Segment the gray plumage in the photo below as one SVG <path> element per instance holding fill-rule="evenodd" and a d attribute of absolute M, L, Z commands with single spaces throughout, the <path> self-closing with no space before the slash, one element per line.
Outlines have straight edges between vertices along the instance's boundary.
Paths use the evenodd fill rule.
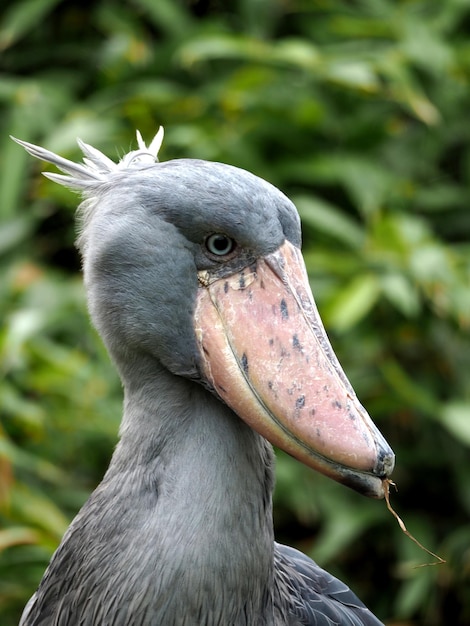
<path fill-rule="evenodd" d="M 158 136 L 148 149 L 139 137 L 139 149 L 115 164 L 89 145 L 79 142 L 85 157 L 83 165 L 72 163 L 39 147 L 19 141 L 32 155 L 57 165 L 66 175 L 47 174 L 51 179 L 81 192 L 85 200 L 80 210 L 81 233 L 78 240 L 91 316 L 117 367 L 124 385 L 124 410 L 118 443 L 105 477 L 69 527 L 36 592 L 25 609 L 20 626 L 237 626 L 324 625 L 369 626 L 381 624 L 347 587 L 300 553 L 274 542 L 272 521 L 273 457 L 271 445 L 244 422 L 214 394 L 203 373 L 193 323 L 199 272 L 206 270 L 217 276 L 230 275 L 276 250 L 285 240 L 300 248 L 300 225 L 297 211 L 288 198 L 270 184 L 242 170 L 222 164 L 184 159 L 155 164 L 162 136 Z M 205 253 L 204 246 L 208 233 L 222 233 L 236 240 L 238 253 L 223 264 Z"/>

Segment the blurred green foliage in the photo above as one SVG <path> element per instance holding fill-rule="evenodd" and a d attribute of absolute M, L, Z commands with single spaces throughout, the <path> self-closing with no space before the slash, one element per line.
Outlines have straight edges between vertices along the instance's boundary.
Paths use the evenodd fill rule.
<path fill-rule="evenodd" d="M 276 184 L 296 202 L 303 220 L 305 256 L 317 302 L 337 352 L 358 393 L 397 453 L 396 481 L 400 490 L 391 500 L 408 527 L 422 543 L 448 560 L 445 565 L 412 569 L 430 559 L 405 537 L 382 503 L 367 500 L 279 455 L 275 513 L 278 539 L 297 545 L 347 582 L 387 624 L 463 626 L 470 623 L 470 241 L 469 185 L 470 181 L 470 2 L 466 0 L 230 0 L 140 0 L 116 1 L 11 0 L 3 4 L 0 26 L 0 314 L 0 622 L 5 626 L 15 624 L 68 523 L 103 474 L 117 436 L 121 398 L 120 383 L 88 321 L 74 240 L 73 213 L 78 198 L 38 175 L 42 168 L 7 138 L 11 134 L 77 159 L 77 135 L 114 158 L 131 148 L 136 127 L 149 140 L 161 123 L 167 131 L 161 158 L 192 157 L 223 161 L 248 169 Z"/>

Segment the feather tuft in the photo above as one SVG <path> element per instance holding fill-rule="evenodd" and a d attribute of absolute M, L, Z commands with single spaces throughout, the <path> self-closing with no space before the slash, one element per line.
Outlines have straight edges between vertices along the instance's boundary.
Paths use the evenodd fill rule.
<path fill-rule="evenodd" d="M 163 140 L 164 130 L 161 125 L 157 133 L 147 148 L 140 132 L 136 131 L 138 150 L 132 151 L 125 155 L 117 165 L 118 168 L 128 168 L 148 164 L 153 164 L 158 161 L 158 154 Z"/>
<path fill-rule="evenodd" d="M 94 188 L 101 183 L 105 183 L 114 172 L 130 169 L 137 169 L 158 163 L 158 155 L 163 139 L 164 132 L 161 126 L 151 143 L 147 147 L 139 131 L 137 131 L 137 139 L 138 149 L 127 153 L 117 164 L 97 149 L 77 138 L 78 145 L 84 155 L 82 163 L 76 163 L 60 156 L 44 148 L 11 136 L 14 141 L 20 145 L 30 154 L 39 159 L 55 165 L 63 174 L 44 172 L 45 176 L 57 183 L 78 191 L 85 192 Z"/>

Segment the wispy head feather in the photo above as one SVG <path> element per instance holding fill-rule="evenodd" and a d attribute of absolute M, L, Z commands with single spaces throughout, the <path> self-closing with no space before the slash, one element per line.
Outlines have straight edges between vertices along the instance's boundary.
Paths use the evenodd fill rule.
<path fill-rule="evenodd" d="M 34 157 L 52 164 L 59 168 L 64 174 L 46 172 L 42 173 L 55 182 L 75 190 L 85 192 L 100 183 L 106 182 L 112 173 L 126 169 L 137 168 L 158 162 L 158 153 L 162 143 L 164 133 L 161 126 L 148 148 L 137 130 L 137 137 L 138 149 L 127 153 L 117 164 L 94 147 L 77 138 L 77 142 L 84 156 L 83 163 L 75 163 L 39 146 L 11 137 L 15 141 Z"/>
<path fill-rule="evenodd" d="M 66 187 L 80 192 L 84 199 L 78 210 L 78 221 L 80 234 L 77 240 L 77 245 L 83 255 L 87 246 L 88 238 L 88 226 L 103 193 L 113 175 L 146 168 L 158 162 L 158 152 L 161 146 L 164 132 L 161 126 L 148 148 L 143 140 L 141 134 L 137 130 L 137 137 L 138 149 L 127 153 L 117 164 L 95 148 L 77 138 L 77 142 L 84 156 L 82 163 L 76 163 L 60 156 L 42 147 L 11 137 L 16 142 L 24 148 L 31 155 L 41 160 L 51 163 L 65 174 L 42 172 L 46 177 Z"/>

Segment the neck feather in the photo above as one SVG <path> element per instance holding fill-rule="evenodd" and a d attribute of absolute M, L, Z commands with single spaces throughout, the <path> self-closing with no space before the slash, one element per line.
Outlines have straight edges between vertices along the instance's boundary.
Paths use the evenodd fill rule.
<path fill-rule="evenodd" d="M 130 589 L 144 597 L 154 623 L 269 624 L 272 620 L 273 537 L 271 498 L 273 479 L 271 446 L 229 409 L 198 384 L 171 374 L 156 362 L 140 360 L 131 371 L 122 372 L 125 390 L 125 407 L 120 440 L 107 473 L 95 496 L 107 512 L 101 524 L 112 523 L 107 517 L 112 514 L 113 537 L 119 536 L 119 545 L 113 551 L 113 579 L 107 587 L 122 598 Z M 132 572 L 133 583 L 129 584 L 128 572 Z M 127 598 L 132 605 L 135 596 Z"/>

